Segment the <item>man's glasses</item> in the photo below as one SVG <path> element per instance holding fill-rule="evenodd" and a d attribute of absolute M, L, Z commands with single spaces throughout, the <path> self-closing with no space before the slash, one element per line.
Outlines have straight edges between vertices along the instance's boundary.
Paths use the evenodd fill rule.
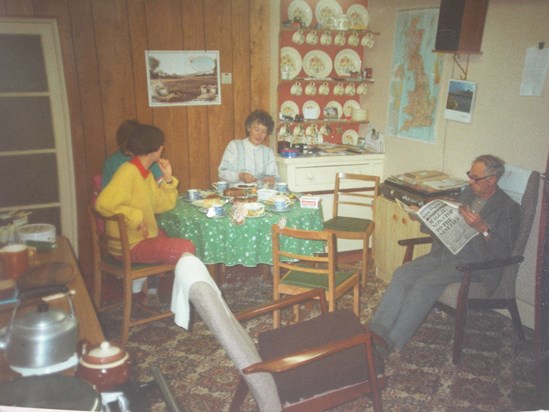
<path fill-rule="evenodd" d="M 467 175 L 469 179 L 473 180 L 474 182 L 478 182 L 491 177 L 496 176 L 494 175 L 489 175 L 482 177 L 476 177 L 473 175 L 472 175 L 471 171 L 467 171 L 466 174 Z"/>

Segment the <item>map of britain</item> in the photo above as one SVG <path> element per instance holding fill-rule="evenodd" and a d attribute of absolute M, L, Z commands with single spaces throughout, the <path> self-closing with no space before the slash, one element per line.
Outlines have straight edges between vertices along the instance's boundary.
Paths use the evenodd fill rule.
<path fill-rule="evenodd" d="M 397 27 L 390 86 L 388 134 L 428 142 L 435 142 L 435 120 L 443 58 L 438 54 L 433 52 L 435 41 L 439 8 L 423 8 L 410 10 L 399 10 L 397 17 Z"/>

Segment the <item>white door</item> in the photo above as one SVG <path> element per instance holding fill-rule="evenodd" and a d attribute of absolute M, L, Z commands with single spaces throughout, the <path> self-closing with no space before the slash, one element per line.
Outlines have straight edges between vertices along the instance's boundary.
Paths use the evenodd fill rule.
<path fill-rule="evenodd" d="M 0 212 L 19 210 L 30 212 L 29 223 L 50 223 L 56 226 L 58 234 L 65 234 L 70 240 L 74 250 L 78 250 L 75 190 L 69 116 L 57 24 L 53 19 L 0 18 L 0 186 L 2 194 L 0 198 Z"/>

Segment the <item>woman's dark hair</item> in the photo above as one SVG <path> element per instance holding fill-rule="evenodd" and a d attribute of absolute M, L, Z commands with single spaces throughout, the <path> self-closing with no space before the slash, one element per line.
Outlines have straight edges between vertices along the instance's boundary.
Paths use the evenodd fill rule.
<path fill-rule="evenodd" d="M 271 135 L 274 129 L 274 123 L 273 119 L 269 113 L 261 109 L 257 109 L 250 113 L 245 120 L 246 136 L 249 136 L 249 130 L 252 125 L 257 122 L 262 125 L 267 127 L 267 134 Z"/>
<path fill-rule="evenodd" d="M 491 155 L 481 155 L 474 160 L 474 162 L 479 162 L 484 164 L 487 174 L 491 175 L 495 175 L 499 179 L 504 174 L 505 170 L 505 162 L 501 159 L 495 156 Z"/>
<path fill-rule="evenodd" d="M 128 156 L 127 141 L 129 136 L 136 127 L 139 126 L 139 122 L 135 120 L 131 119 L 123 122 L 118 128 L 116 134 L 116 141 L 120 151 Z"/>
<path fill-rule="evenodd" d="M 134 155 L 138 156 L 141 155 L 145 155 L 157 151 L 164 143 L 164 134 L 161 129 L 151 125 L 140 124 L 134 129 L 133 129 L 128 138 L 127 145 L 128 150 Z"/>

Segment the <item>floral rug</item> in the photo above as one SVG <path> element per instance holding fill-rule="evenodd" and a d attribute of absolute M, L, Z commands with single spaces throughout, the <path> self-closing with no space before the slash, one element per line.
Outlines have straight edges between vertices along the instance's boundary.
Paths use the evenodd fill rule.
<path fill-rule="evenodd" d="M 457 367 L 451 363 L 453 318 L 434 309 L 403 352 L 391 354 L 385 367 L 389 385 L 382 392 L 384 409 L 389 411 L 518 411 L 534 409 L 535 391 L 535 368 L 531 330 L 526 329 L 527 340 L 524 344 L 516 339 L 510 319 L 494 312 L 474 312 L 470 313 L 462 364 Z M 170 319 L 131 329 L 128 348 L 133 364 L 133 380 L 140 382 L 152 381 L 151 366 L 159 366 L 178 404 L 186 411 L 227 411 L 238 381 L 238 373 L 216 340 L 197 316 L 193 316 L 191 331 L 187 331 L 175 325 Z M 271 281 L 254 268 L 237 267 L 227 268 L 227 282 L 222 286 L 223 295 L 233 312 L 271 300 Z M 361 321 L 367 325 L 385 289 L 385 283 L 370 274 L 366 288 L 361 291 Z M 132 407 L 132 411 L 168 411 L 159 390 L 151 389 L 146 396 L 146 404 Z M 108 339 L 119 338 L 120 311 L 113 311 L 100 315 L 104 331 Z M 370 399 L 366 396 L 332 410 L 336 411 L 371 411 Z M 247 322 L 245 326 L 252 336 L 270 326 L 271 318 L 264 317 Z M 339 300 L 339 308 L 352 308 L 352 295 L 348 294 Z M 258 411 L 254 401 L 249 395 L 241 411 Z"/>

